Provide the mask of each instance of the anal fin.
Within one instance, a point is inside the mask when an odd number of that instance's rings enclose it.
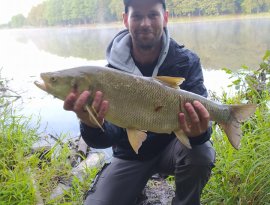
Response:
[[[137,155],[138,153],[138,151],[142,144],[146,139],[147,138],[147,134],[144,132],[139,130],[133,129],[126,129],[127,131],[128,139],[130,143],[130,144],[135,152],[136,152]]]
[[[181,129],[177,131],[174,131],[175,134],[179,141],[188,148],[191,149],[193,148],[191,146],[188,138],[182,130]]]

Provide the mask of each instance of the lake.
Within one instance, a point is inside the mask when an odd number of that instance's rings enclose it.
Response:
[[[10,79],[9,86],[14,90],[22,95],[20,102],[23,102],[21,112],[36,119],[41,116],[41,129],[56,136],[65,133],[70,136],[77,136],[79,132],[78,122],[75,114],[63,110],[63,102],[60,101],[48,95],[34,86],[33,82],[38,79],[40,72],[51,71],[77,66],[88,65],[106,65],[105,54],[106,47],[115,34],[120,31],[123,27],[115,28],[53,28],[0,30],[0,62],[1,76],[5,78]],[[262,18],[260,19],[230,20],[201,22],[179,23],[169,24],[168,28],[170,33],[173,38],[195,52],[199,55],[204,69],[205,83],[208,89],[219,93],[228,85],[230,81],[225,73],[220,69],[226,67],[237,71],[242,65],[246,65],[252,68],[257,68],[266,50],[270,48],[270,18]]]

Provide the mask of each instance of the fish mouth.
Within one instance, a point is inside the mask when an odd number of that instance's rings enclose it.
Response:
[[[39,88],[45,91],[47,91],[47,89],[45,83],[37,81],[34,81],[34,84]]]

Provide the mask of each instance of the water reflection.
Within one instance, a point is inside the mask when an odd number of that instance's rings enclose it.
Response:
[[[243,64],[253,68],[257,67],[265,51],[270,48],[270,40],[269,36],[270,26],[270,19],[263,18],[261,19],[254,19],[200,22],[186,23],[169,23],[169,30],[172,37],[179,42],[198,53],[205,68],[208,69],[219,69],[224,67],[234,69],[239,69]],[[113,37],[121,28],[94,29],[84,28],[65,28],[63,29],[43,29],[27,30],[21,31],[17,38],[20,42],[32,42],[41,50],[64,57],[74,57],[83,58],[89,60],[93,60],[104,59],[106,47]]]
[[[243,64],[253,68],[257,68],[266,50],[270,48],[270,39],[269,35],[270,27],[270,19],[253,19],[251,20],[234,20],[211,22],[199,22],[184,24],[175,24],[171,26],[171,33],[177,41],[182,42],[188,47],[196,51],[199,55],[205,68],[210,69],[218,69],[226,67],[234,70],[239,69]]]
[[[21,42],[27,42],[31,41],[41,50],[63,57],[74,57],[83,58],[89,60],[95,60],[104,59],[105,54],[105,50],[107,46],[113,37],[117,32],[121,30],[116,28],[100,29],[74,28],[63,28],[59,29],[45,29],[25,30],[21,31],[17,39]]]

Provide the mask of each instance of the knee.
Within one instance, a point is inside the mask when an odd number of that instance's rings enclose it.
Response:
[[[214,166],[215,158],[215,151],[210,141],[208,141],[203,144],[193,146],[192,149],[186,149],[185,152],[184,157],[180,157],[178,161],[177,159],[177,165],[199,166],[202,167],[212,167]]]

